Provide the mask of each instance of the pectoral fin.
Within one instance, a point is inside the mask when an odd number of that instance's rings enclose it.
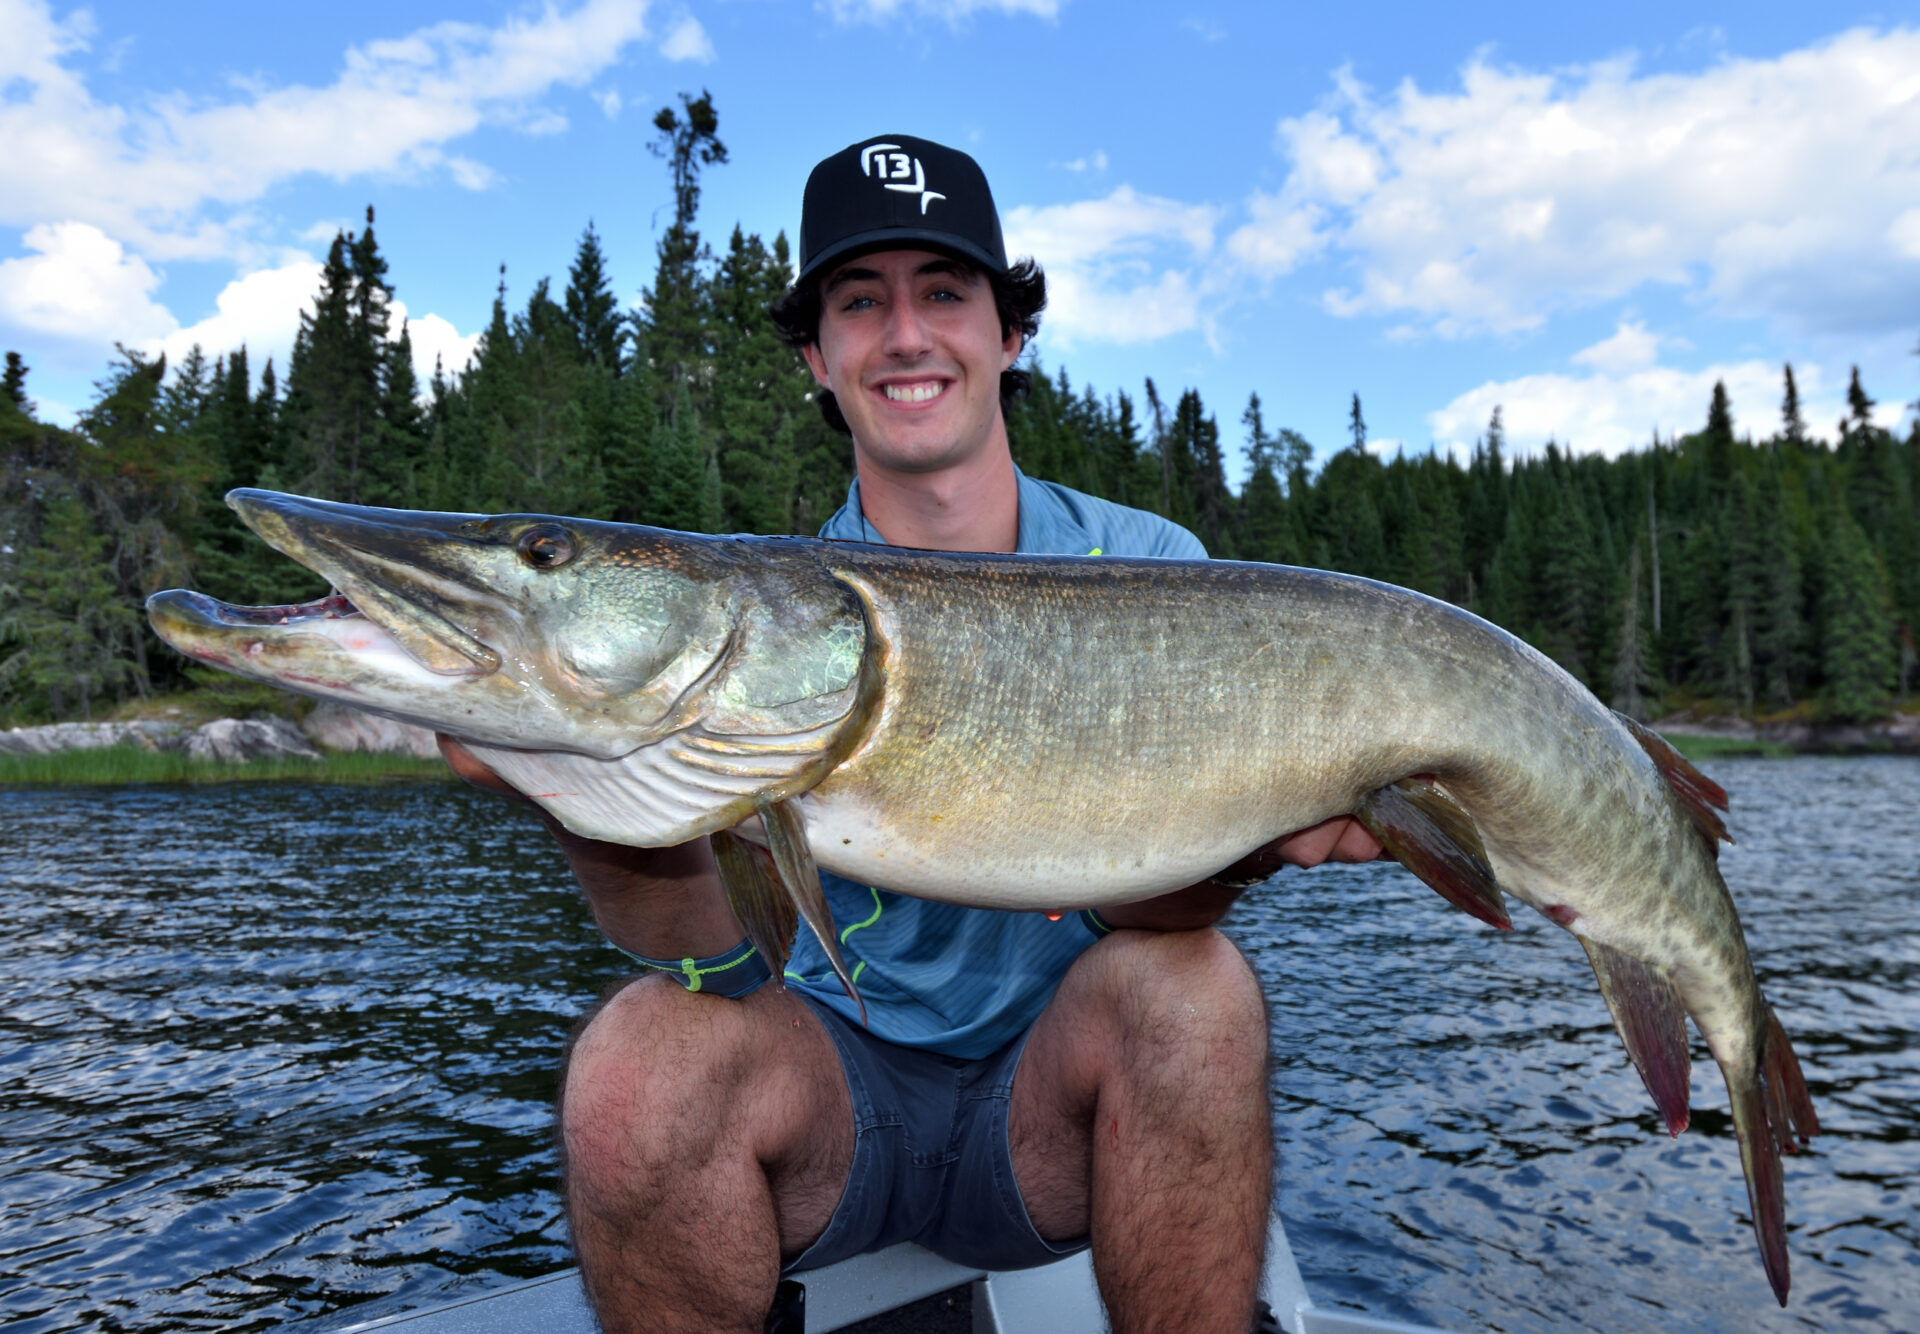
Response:
[[[730,904],[750,940],[770,968],[774,984],[780,986],[797,922],[793,898],[783,887],[770,853],[729,830],[713,834],[711,842],[720,876]]]
[[[1688,1126],[1690,1057],[1684,1009],[1670,977],[1627,953],[1579,936],[1586,951],[1617,1030],[1672,1136],[1677,1136]]]
[[[1476,827],[1468,814],[1434,782],[1411,777],[1374,791],[1362,804],[1355,815],[1394,857],[1453,905],[1498,929],[1509,930],[1513,928]]]
[[[773,863],[794,907],[814,932],[844,988],[860,1010],[863,1025],[866,1021],[865,1006],[842,958],[832,917],[811,851],[802,817],[792,803],[762,801],[757,804]]]

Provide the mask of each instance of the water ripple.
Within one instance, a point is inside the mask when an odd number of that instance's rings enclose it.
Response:
[[[312,1315],[359,1319],[542,1273],[567,1262],[549,1128],[555,1061],[568,1029],[622,962],[596,935],[550,843],[525,814],[455,787],[272,787],[0,792],[0,1321],[9,1331],[257,1329]],[[1234,923],[1271,996],[1282,1209],[1317,1300],[1460,1329],[1907,1330],[1920,1324],[1920,1228],[1911,1142],[1920,1131],[1920,764],[1894,758],[1715,764],[1734,799],[1734,845],[1723,858],[1767,990],[1794,1036],[1827,1133],[1786,1171],[1796,1296],[1778,1312],[1758,1264],[1718,1071],[1695,1068],[1695,1128],[1670,1141],[1620,1049],[1576,942],[1524,911],[1509,935],[1483,930],[1391,866],[1291,872],[1253,895]]]

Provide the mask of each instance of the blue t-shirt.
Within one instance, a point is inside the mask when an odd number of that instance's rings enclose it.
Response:
[[[1043,914],[960,907],[898,894],[824,872],[821,878],[840,938],[842,955],[866,1004],[870,1031],[888,1041],[968,1059],[986,1057],[1032,1026],[1071,964],[1097,937],[1083,913],[1050,922]],[[1206,558],[1198,538],[1166,519],[1018,474],[1018,553]],[[802,927],[786,970],[787,983],[858,1022],[858,1011],[835,977],[818,941]],[[823,538],[885,543],[862,511],[857,478],[844,505],[819,530]]]

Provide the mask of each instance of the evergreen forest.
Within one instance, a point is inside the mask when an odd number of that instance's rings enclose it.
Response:
[[[140,602],[155,589],[182,585],[251,604],[300,601],[326,591],[244,531],[219,499],[229,487],[259,486],[373,505],[483,512],[548,512],[711,532],[812,533],[842,503],[853,470],[849,443],[821,420],[803,362],[777,341],[765,311],[793,273],[788,241],[734,230],[720,246],[697,230],[701,174],[728,161],[710,96],[660,110],[653,123],[672,192],[673,219],[658,241],[654,282],[630,310],[612,292],[600,238],[589,222],[559,293],[545,277],[510,302],[504,270],[478,351],[467,367],[420,383],[373,222],[336,236],[286,365],[251,365],[246,347],[192,351],[174,363],[122,347],[72,430],[38,420],[23,355],[8,351],[0,391],[0,724],[100,717],[131,700],[188,687],[196,673],[147,631]],[[1736,438],[1725,388],[1716,386],[1699,429],[1611,459],[1558,447],[1510,458],[1497,408],[1470,457],[1371,453],[1359,395],[1350,402],[1350,438],[1331,454],[1275,421],[1256,393],[1237,418],[1248,481],[1233,490],[1218,416],[1195,390],[1104,393],[1041,369],[1007,423],[1015,459],[1027,473],[1165,515],[1195,531],[1215,557],[1309,565],[1390,581],[1457,603],[1527,638],[1621,711],[1647,718],[1687,704],[1752,716],[1874,722],[1916,687],[1915,625],[1920,625],[1920,422],[1901,437],[1872,423],[1872,401],[1854,372],[1846,416],[1826,438],[1803,419],[1791,367],[1784,367],[1778,429],[1764,439]]]

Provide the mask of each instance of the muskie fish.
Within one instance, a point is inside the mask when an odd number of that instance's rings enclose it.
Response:
[[[736,912],[779,974],[799,911],[841,966],[816,868],[959,905],[1052,911],[1133,901],[1203,880],[1281,835],[1355,812],[1402,863],[1456,906],[1503,930],[1511,894],[1573,933],[1586,949],[1617,1028],[1672,1135],[1688,1125],[1690,1014],[1727,1081],[1764,1269],[1782,1305],[1789,1291],[1781,1155],[1818,1130],[1794,1052],[1756,982],[1735,908],[1715,863],[1726,795],[1651,732],[1608,710],[1546,656],[1458,607],[1362,578],[1259,564],[928,553],[794,538],[710,537],[566,518],[415,513],[363,508],[259,491],[234,491],[227,501],[266,542],[333,582],[334,593],[309,604],[245,609],[179,589],[149,599],[153,628],[184,654],[263,681],[447,732],[580,835],[649,847],[711,835]]]

